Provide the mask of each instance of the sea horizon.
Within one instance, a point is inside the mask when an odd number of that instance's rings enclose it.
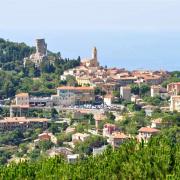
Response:
[[[30,46],[35,46],[35,38],[44,38],[47,44],[50,51],[57,52],[61,52],[62,57],[71,59],[76,58],[79,56],[82,58],[91,57],[93,47],[96,46],[98,51],[98,60],[102,66],[124,68],[128,70],[144,69],[145,70],[159,70],[174,71],[180,69],[180,32],[176,32],[145,31],[140,32],[136,31],[106,31],[98,30],[100,31],[70,30],[49,30],[45,32],[41,31],[33,30],[20,30],[6,31],[4,30],[0,32],[0,38],[7,39],[14,42],[23,42]]]

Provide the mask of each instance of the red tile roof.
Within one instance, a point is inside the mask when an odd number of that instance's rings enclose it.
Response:
[[[159,130],[154,128],[146,127],[142,127],[137,131],[141,132],[145,132],[152,133],[159,132]]]
[[[22,97],[29,96],[29,94],[27,93],[20,93],[15,96],[17,97],[21,97],[24,96]]]
[[[114,132],[113,134],[112,132],[112,137],[115,139],[127,139],[129,137],[123,133],[119,132]]]

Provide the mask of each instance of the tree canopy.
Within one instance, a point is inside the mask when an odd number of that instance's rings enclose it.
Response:
[[[84,159],[72,164],[67,163],[62,157],[58,156],[54,158],[44,159],[39,160],[35,162],[31,161],[20,162],[19,164],[11,164],[0,168],[0,179],[112,179],[114,180],[121,179],[180,179],[180,172],[179,170],[180,166],[179,162],[180,158],[179,150],[180,146],[180,137],[178,128],[174,128],[167,130],[152,138],[146,146],[143,142],[139,144],[136,141],[132,140],[129,141],[120,146],[120,148],[114,151],[109,147],[103,154],[95,157],[90,156]],[[35,156],[38,152],[32,155]]]

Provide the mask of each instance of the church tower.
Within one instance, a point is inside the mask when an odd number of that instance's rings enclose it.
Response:
[[[93,66],[98,67],[99,65],[97,57],[97,50],[95,46],[93,49],[92,56],[93,62]]]
[[[97,50],[95,46],[93,49],[92,56],[92,58],[97,60]]]

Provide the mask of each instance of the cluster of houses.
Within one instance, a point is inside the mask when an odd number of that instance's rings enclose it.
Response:
[[[6,117],[2,120],[0,120],[0,131],[13,130],[17,128],[25,130],[36,125],[46,131],[39,135],[38,138],[34,142],[35,144],[41,141],[51,141],[55,144],[57,144],[57,138],[51,133],[47,132],[48,119],[44,118],[29,118],[27,113],[30,108],[51,108],[58,107],[60,111],[61,108],[78,105],[92,104],[96,101],[95,88],[97,87],[106,92],[106,95],[102,97],[104,102],[107,106],[111,106],[114,99],[113,91],[118,91],[120,97],[124,100],[134,102],[142,107],[145,111],[147,116],[151,116],[156,107],[144,103],[140,96],[132,94],[130,84],[135,83],[139,85],[145,83],[151,86],[150,92],[150,96],[153,97],[159,96],[163,99],[170,98],[170,102],[168,107],[161,107],[162,109],[169,111],[176,111],[180,112],[180,82],[175,82],[167,85],[167,88],[163,88],[160,84],[170,76],[166,71],[134,71],[130,72],[124,69],[110,68],[104,68],[99,65],[96,48],[93,48],[92,58],[85,58],[78,67],[63,72],[65,73],[61,76],[61,80],[66,80],[68,75],[74,76],[79,86],[78,87],[68,86],[62,86],[57,88],[57,94],[46,97],[37,97],[31,96],[27,93],[20,93],[15,96],[15,98],[10,107],[10,117]],[[78,110],[72,107],[72,118],[77,119],[81,117],[84,118],[87,114],[91,113],[94,115],[95,123],[95,131],[90,131],[86,133],[78,133],[75,131],[75,127],[68,127],[64,133],[72,133],[72,141],[67,144],[72,148],[61,147],[49,149],[48,154],[51,156],[62,154],[67,157],[68,162],[74,162],[79,156],[79,154],[73,154],[72,150],[77,142],[85,142],[92,134],[101,135],[106,138],[108,143],[114,148],[119,147],[124,142],[133,137],[120,131],[115,124],[108,123],[103,125],[102,135],[99,131],[99,125],[106,117],[105,112],[108,109],[84,109]],[[138,130],[138,134],[135,138],[140,141],[148,142],[149,138],[159,132],[162,125],[167,125],[160,119],[156,119],[152,121],[151,126],[147,127],[142,127]],[[47,46],[44,40],[37,40],[37,52],[27,60],[35,61],[37,65],[45,59]],[[102,153],[106,149],[106,145],[92,150],[94,155]]]
[[[85,86],[81,87],[63,86],[57,88],[57,94],[50,97],[35,97],[31,96],[27,93],[20,93],[15,96],[15,101],[11,104],[10,109],[10,111],[11,117],[18,116],[26,116],[27,113],[29,108],[40,108],[47,107],[51,108],[55,107],[55,106],[60,108],[72,106],[76,105],[89,104],[93,104],[95,101],[96,96],[94,92],[94,87],[87,87]],[[161,107],[162,110],[172,111],[176,111],[180,112],[180,82],[176,82],[178,83],[172,83],[167,85],[167,89],[162,87],[159,85],[152,85],[151,88],[150,93],[151,97],[154,97],[159,96],[163,99],[165,99],[170,98],[170,102],[168,107]],[[119,94],[121,98],[127,101],[131,101],[134,102],[139,105],[144,109],[145,109],[146,113],[150,115],[156,107],[148,105],[149,104],[144,103],[142,99],[137,95],[132,95],[130,86],[121,86],[119,89]],[[113,102],[114,98],[113,95],[108,94],[104,96],[104,104],[111,106]]]
[[[91,104],[96,101],[95,88],[99,88],[107,94],[102,97],[105,105],[111,106],[115,99],[113,92],[115,91],[119,92],[119,96],[123,99],[127,101],[137,102],[135,103],[141,104],[141,100],[142,101],[138,95],[132,95],[130,85],[134,83],[141,85],[141,83],[145,83],[151,86],[151,97],[159,96],[164,99],[170,97],[170,103],[169,110],[174,111],[180,111],[180,82],[176,83],[172,83],[167,86],[167,89],[160,86],[160,84],[169,77],[169,73],[165,71],[148,71],[142,70],[128,71],[124,69],[102,67],[98,61],[98,56],[97,49],[93,48],[92,54],[92,58],[86,58],[82,59],[80,66],[64,71],[63,75],[61,75],[61,80],[65,80],[69,75],[74,76],[79,86],[80,87],[66,86],[62,86],[57,88],[57,94],[53,95],[49,97],[35,97],[31,96],[27,93],[21,93],[16,95],[14,104],[13,102],[10,109],[11,116],[15,116],[19,113],[19,116],[23,116],[27,109],[34,107],[38,108],[47,107],[55,107],[53,106],[64,107],[86,104]],[[40,39],[42,40],[37,40],[36,48],[37,50],[36,54],[45,54],[47,47],[44,40]]]

